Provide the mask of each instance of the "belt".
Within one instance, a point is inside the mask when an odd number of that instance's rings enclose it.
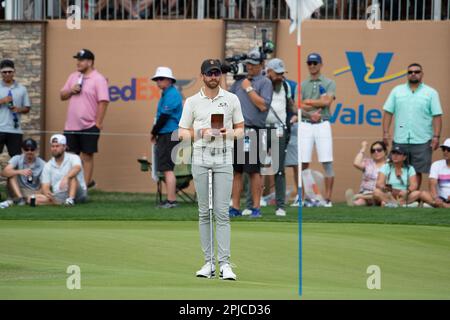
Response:
[[[203,147],[202,150],[204,153],[207,149],[209,151],[212,156],[220,154],[225,154],[227,152],[227,148],[226,147],[220,148],[215,148]]]
[[[305,123],[316,124],[323,123],[321,122],[330,121],[327,119],[321,119],[318,121],[314,122],[309,119],[302,119],[301,121]]]

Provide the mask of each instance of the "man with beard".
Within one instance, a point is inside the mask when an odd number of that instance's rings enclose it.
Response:
[[[213,169],[213,210],[216,223],[216,236],[218,247],[218,260],[220,268],[220,279],[229,280],[236,280],[236,276],[233,272],[229,261],[230,257],[230,219],[228,213],[228,208],[231,196],[233,180],[233,141],[237,138],[243,136],[244,121],[239,100],[237,96],[223,89],[219,85],[222,74],[220,62],[215,59],[206,59],[201,66],[201,76],[205,86],[196,94],[186,99],[179,125],[179,136],[188,147],[193,138],[192,173],[197,194],[199,217],[199,228],[201,244],[206,264],[198,271],[195,276],[209,278],[214,277],[216,267],[213,240],[211,237],[213,224],[209,216],[208,170]]]
[[[107,79],[94,68],[94,64],[95,56],[89,49],[81,49],[74,57],[77,61],[77,71],[71,74],[65,84],[60,93],[60,97],[62,101],[69,100],[69,104],[65,126],[64,133],[67,139],[68,147],[68,151],[80,155],[83,165],[85,180],[90,188],[96,185],[93,179],[94,161],[94,153],[98,153],[98,141],[100,136],[100,132],[103,128],[103,123],[109,101],[109,92]]]
[[[81,160],[79,156],[75,154],[66,152],[66,137],[60,134],[55,134],[50,138],[52,159],[45,164],[41,177],[42,191],[43,195],[36,195],[36,205],[50,205],[48,204],[72,206],[76,203],[80,203],[87,200],[87,188],[84,178]]]
[[[394,130],[393,147],[398,146],[407,152],[409,163],[416,169],[418,187],[420,188],[423,173],[429,173],[432,159],[432,152],[438,148],[442,124],[442,110],[438,92],[430,86],[426,85],[422,82],[423,74],[423,69],[421,65],[417,63],[411,63],[407,69],[407,83],[396,86],[391,92],[383,107],[384,112],[383,117],[383,140],[387,146],[390,138],[389,130],[392,121],[392,117],[395,117]]]

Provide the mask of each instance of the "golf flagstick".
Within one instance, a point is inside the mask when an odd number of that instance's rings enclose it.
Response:
[[[209,209],[210,231],[210,278],[212,278],[213,270],[213,243],[214,245],[213,238],[213,223],[212,219],[213,205],[213,189],[212,180],[213,178],[212,169],[208,169],[208,191]]]

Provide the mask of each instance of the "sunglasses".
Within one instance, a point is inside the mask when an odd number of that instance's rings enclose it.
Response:
[[[154,79],[157,83],[157,81],[162,81],[166,79],[167,78],[162,77],[158,77]]]
[[[33,152],[36,150],[32,148],[27,148],[23,150],[26,152]]]
[[[308,67],[309,66],[314,65],[314,66],[318,65],[318,62],[314,61],[311,61],[307,62]]]
[[[213,77],[211,76],[220,77],[222,75],[221,71],[217,70],[213,71],[209,71],[204,74],[205,75],[208,77]]]
[[[384,149],[380,148],[374,148],[369,152],[374,153],[380,153],[384,151]]]
[[[5,74],[11,74],[15,72],[13,71],[3,71],[0,73]]]
[[[392,151],[391,154],[394,155],[406,155],[402,153],[401,152],[393,151]]]
[[[445,146],[441,147],[442,151],[445,152],[445,151],[450,152],[450,147],[446,147]]]
[[[419,74],[423,71],[419,70],[409,70],[408,73],[410,75],[415,74]]]

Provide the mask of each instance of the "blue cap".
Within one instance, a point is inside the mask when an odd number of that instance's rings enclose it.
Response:
[[[307,62],[315,62],[322,63],[322,59],[320,55],[321,54],[316,53],[313,53],[309,54],[307,58]]]

